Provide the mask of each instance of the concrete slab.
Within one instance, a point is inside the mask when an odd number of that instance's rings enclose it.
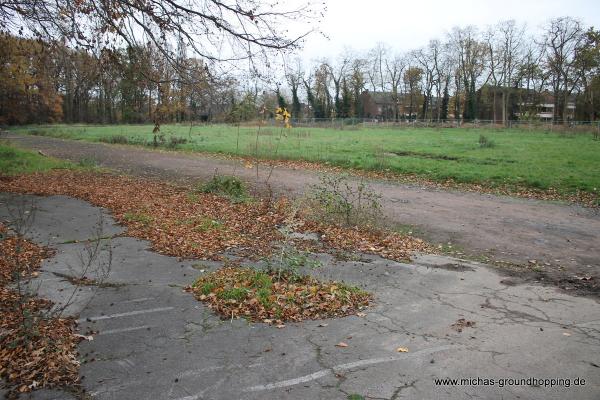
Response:
[[[105,240],[113,252],[111,272],[104,287],[81,287],[69,312],[79,317],[81,332],[97,331],[92,341],[81,342],[83,384],[93,399],[166,399],[177,400],[210,399],[345,399],[350,393],[378,399],[416,398],[555,399],[597,399],[600,392],[600,308],[596,299],[569,296],[552,288],[528,284],[502,284],[504,278],[485,266],[445,257],[420,255],[409,265],[368,256],[361,262],[336,262],[328,255],[317,255],[324,267],[310,271],[315,275],[350,282],[375,293],[375,304],[366,311],[366,316],[289,324],[283,329],[237,320],[222,320],[182,289],[203,273],[219,267],[219,263],[184,261],[151,252],[147,242],[124,236]],[[38,210],[29,234],[34,240],[55,246],[57,255],[44,263],[40,277],[35,280],[43,296],[61,302],[72,285],[62,276],[75,272],[85,244],[67,241],[88,239],[102,212],[106,231],[113,234],[122,232],[106,212],[81,201],[59,196],[44,198],[31,197]],[[499,379],[570,379],[570,385],[509,385]],[[436,378],[473,378],[470,385],[436,385]],[[461,318],[476,323],[461,330],[452,326]],[[15,204],[19,197],[2,195],[0,202]],[[494,386],[484,386],[483,379],[496,379]],[[7,218],[6,207],[0,207],[0,219]],[[585,385],[574,385],[575,378],[585,379]],[[409,352],[399,353],[397,347],[406,347]],[[335,347],[342,340],[348,347]],[[47,398],[61,398],[50,392]]]

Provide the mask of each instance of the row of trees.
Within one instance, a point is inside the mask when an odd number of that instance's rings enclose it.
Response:
[[[219,65],[248,62],[248,70],[257,75],[256,62],[267,63],[271,55],[296,49],[304,37],[314,30],[325,7],[301,2],[288,3],[275,0],[237,0],[230,2],[219,0],[195,0],[143,1],[113,0],[109,1],[85,0],[66,2],[47,0],[2,0],[0,4],[0,48],[2,59],[0,66],[0,123],[20,123],[65,121],[70,122],[112,122],[181,121],[185,119],[207,119],[230,110],[235,101],[234,90],[238,86],[227,74],[215,72]]]
[[[182,49],[176,63],[170,63],[155,46],[131,47],[115,51],[104,49],[96,51],[88,50],[74,50],[67,47],[38,40],[26,39],[8,35],[0,35],[0,52],[3,62],[0,68],[0,123],[9,124],[37,123],[62,121],[67,122],[108,123],[178,122],[205,119],[228,112],[235,93],[235,80],[226,76],[212,76],[208,68],[201,60],[186,57]]]
[[[484,114],[493,120],[506,122],[510,119],[535,115],[539,105],[551,98],[555,121],[569,120],[569,102],[576,101],[577,120],[595,120],[600,114],[600,74],[600,31],[585,27],[576,19],[564,17],[551,20],[540,34],[534,37],[528,34],[525,26],[512,21],[501,22],[482,31],[472,26],[452,29],[443,40],[432,40],[425,47],[404,53],[394,53],[387,45],[380,43],[363,55],[347,50],[334,60],[322,60],[305,71],[299,61],[287,67],[286,77],[295,115],[301,114],[300,93],[304,92],[311,114],[316,117],[364,117],[360,94],[365,90],[388,93],[392,100],[391,118],[412,117],[434,120],[444,120],[451,116],[468,120],[479,118]]]
[[[403,53],[394,53],[389,46],[379,42],[372,50],[361,54],[347,49],[334,60],[325,59],[308,66],[298,59],[287,63],[279,84],[272,85],[256,79],[249,90],[241,88],[239,75],[215,73],[208,60],[186,54],[190,48],[181,35],[174,45],[149,43],[111,48],[106,46],[70,47],[57,40],[29,39],[5,33],[0,36],[0,123],[11,124],[53,122],[130,123],[214,120],[235,121],[256,119],[266,109],[272,111],[278,106],[289,108],[293,117],[328,118],[365,117],[364,92],[386,94],[388,106],[383,116],[390,119],[413,118],[444,120],[451,118],[476,119],[492,119],[498,122],[535,116],[541,103],[551,100],[554,120],[596,120],[600,114],[600,32],[584,26],[575,19],[566,17],[551,20],[542,32],[533,38],[523,26],[511,21],[502,22],[485,30],[469,27],[452,29],[443,40],[431,40],[426,47]],[[576,102],[576,116],[572,114],[572,101]]]

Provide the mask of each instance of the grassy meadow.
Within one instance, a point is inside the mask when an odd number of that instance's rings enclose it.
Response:
[[[371,128],[353,129],[303,128],[281,129],[277,127],[240,127],[228,125],[201,125],[192,127],[184,125],[165,125],[160,128],[164,138],[157,143],[159,147],[196,152],[217,153],[267,158],[314,161],[343,167],[367,170],[387,170],[401,174],[408,173],[439,181],[451,178],[459,182],[522,186],[541,189],[555,188],[562,193],[572,193],[579,190],[597,194],[600,189],[600,142],[590,134],[569,134],[511,129],[441,128]],[[89,126],[85,125],[51,125],[10,128],[16,132],[72,139],[113,143],[153,146],[152,125]]]

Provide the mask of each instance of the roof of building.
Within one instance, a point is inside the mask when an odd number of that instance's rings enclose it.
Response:
[[[369,95],[375,104],[394,104],[393,95],[391,92],[373,92],[367,90],[363,92],[363,95]]]

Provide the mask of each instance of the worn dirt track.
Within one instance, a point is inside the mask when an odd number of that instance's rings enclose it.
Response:
[[[536,260],[536,271],[548,272],[545,278],[572,289],[582,283],[597,289],[600,278],[600,212],[576,205],[455,191],[447,191],[386,181],[371,181],[372,187],[383,195],[384,210],[390,222],[414,226],[416,233],[433,242],[451,244],[469,254],[485,254],[493,259],[528,265],[529,260]],[[260,167],[257,180],[255,169],[246,169],[241,162],[206,155],[151,150],[130,146],[118,146],[34,136],[27,136],[3,133],[2,137],[21,147],[38,150],[48,155],[71,160],[94,159],[100,165],[136,175],[164,177],[175,180],[205,179],[213,175],[217,169],[220,174],[234,174],[250,182],[264,182],[269,172],[269,167]],[[300,196],[311,184],[319,183],[319,175],[316,171],[297,170],[278,167],[273,170],[269,182],[276,192]]]

